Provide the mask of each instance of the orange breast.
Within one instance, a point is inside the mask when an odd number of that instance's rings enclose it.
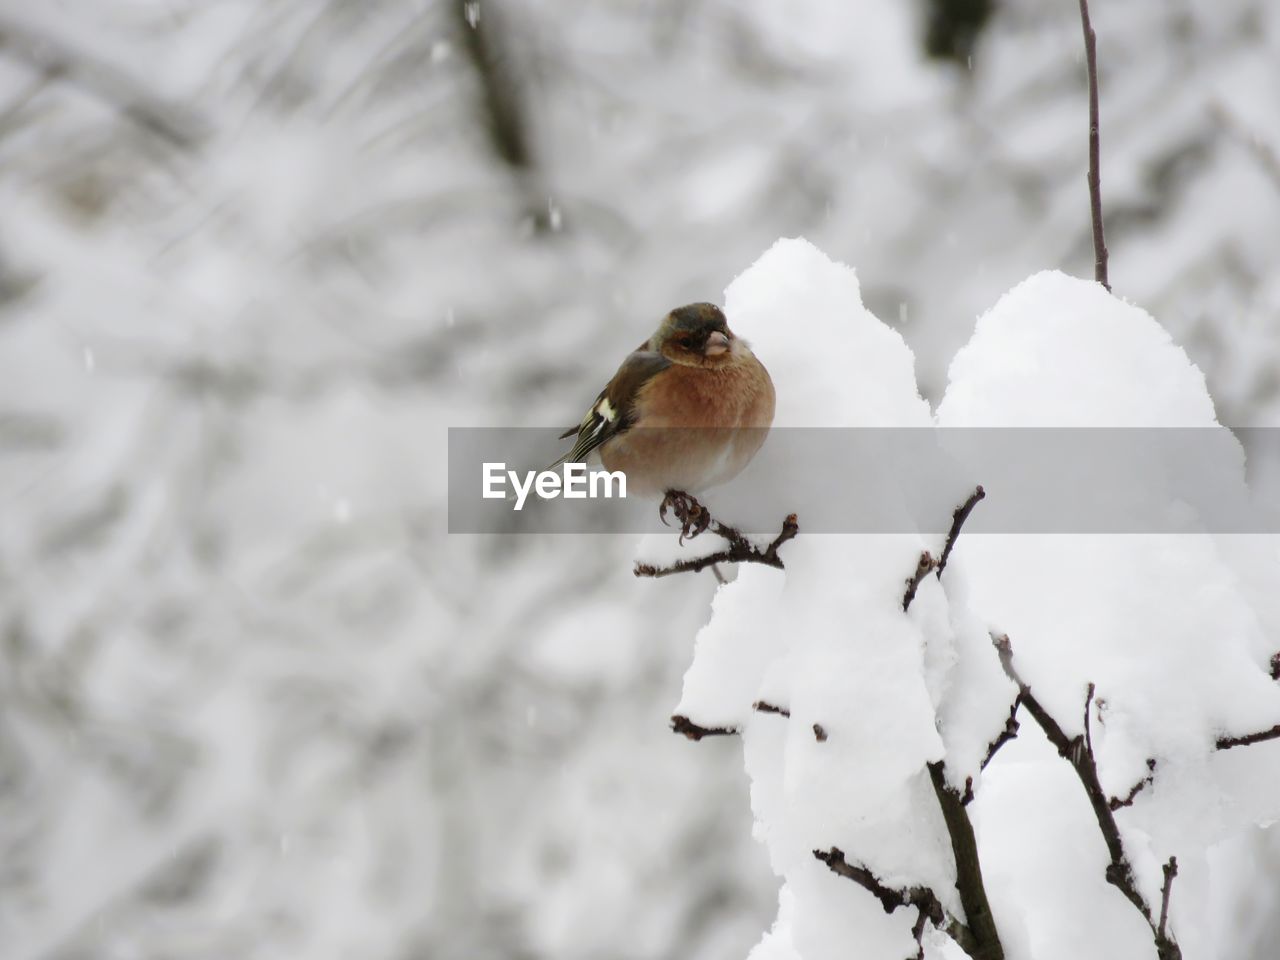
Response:
[[[637,425],[601,447],[601,459],[606,469],[625,471],[628,479],[628,495],[648,496],[674,489],[692,493],[729,481],[745,467],[763,443],[773,419],[775,399],[773,385],[765,368],[748,352],[717,368],[672,366],[640,390],[636,401]]]

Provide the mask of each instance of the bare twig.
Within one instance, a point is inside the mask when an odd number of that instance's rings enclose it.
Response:
[[[1002,667],[1009,678],[1018,686],[1022,703],[1063,758],[1070,763],[1083,787],[1108,850],[1110,860],[1105,873],[1106,879],[1126,897],[1149,923],[1160,960],[1181,960],[1180,949],[1172,937],[1158,927],[1156,918],[1137,887],[1132,867],[1127,857],[1111,805],[1100,783],[1095,761],[1085,733],[1069,738],[1060,725],[1034,695],[1028,685],[1018,674],[1014,666],[1011,645],[1008,636],[993,637]],[[1091,689],[1086,701],[1093,699]]]
[[[1091,721],[1090,712],[1096,688],[1094,682],[1088,682],[1084,708],[1083,723],[1085,738],[1085,742],[1089,758],[1091,762],[1097,762],[1094,754],[1091,733]]]
[[[1215,742],[1215,750],[1226,750],[1280,739],[1280,723],[1270,728],[1246,734],[1218,737]],[[1149,774],[1133,786],[1123,798],[1113,797],[1108,801],[1112,811],[1131,806],[1143,789],[1153,784],[1157,761],[1153,758],[1147,758],[1146,763]]]
[[[1154,773],[1157,760],[1149,758],[1146,763],[1149,774],[1134,785],[1123,798],[1111,797],[1108,802],[1110,809],[1114,811],[1131,806],[1140,792],[1154,782]]]
[[[1017,713],[1021,703],[1020,695],[1014,699],[1010,708],[1009,715],[1004,728],[998,737],[990,744],[987,752],[981,764],[980,769],[984,769],[992,760],[999,749],[1011,740],[1015,739],[1020,729],[1020,725],[1017,719]]]
[[[985,770],[1001,747],[1016,738],[1021,726],[1017,719],[1018,710],[1021,704],[1021,697],[1017,695],[1011,705],[1008,718],[1002,731],[989,745],[986,753],[980,765],[980,770]],[[974,800],[973,785],[973,777],[966,777],[966,788],[961,801],[966,805]]]
[[[916,595],[918,588],[925,578],[936,566],[936,561],[930,552],[924,550],[919,557],[917,567],[911,576],[905,580],[906,588],[902,600],[902,606],[904,613],[908,610]]]
[[[709,523],[707,530],[727,541],[728,547],[722,551],[702,557],[679,561],[669,566],[659,567],[644,563],[636,563],[633,574],[638,577],[662,577],[685,572],[695,572],[717,563],[730,563],[753,562],[784,569],[784,565],[778,554],[779,548],[797,535],[799,528],[796,514],[790,514],[785,519],[779,534],[763,550],[754,544],[736,529],[713,519]]]
[[[673,715],[670,722],[672,731],[691,740],[698,741],[705,737],[720,736],[730,736],[739,734],[740,730],[735,727],[703,727],[695,723],[685,716],[681,715]]]
[[[940,578],[965,522],[977,503],[985,498],[985,489],[979,485],[965,501],[953,511],[952,523],[946,538],[940,559],[936,559],[928,550],[921,553],[915,571],[907,580],[902,602],[904,613],[909,609],[923,580],[930,572],[934,572]]]
[[[947,783],[944,762],[939,761],[927,765],[933,787],[950,837],[956,869],[956,888],[965,912],[967,940],[952,934],[962,948],[976,960],[1004,960],[1003,948],[986,893],[973,827],[968,817],[962,795]]]
[[[952,550],[963,526],[968,517],[978,502],[985,498],[985,490],[980,484],[964,503],[953,512],[953,521],[947,536],[942,554],[936,568],[936,575],[940,578],[947,565]]]
[[[1011,644],[1007,635],[993,638],[1001,664],[1007,676],[1018,686],[1022,702],[1062,757],[1071,763],[1084,787],[1110,855],[1107,877],[1145,916],[1150,917],[1150,910],[1135,885],[1131,867],[1126,857],[1117,825],[1099,781],[1093,759],[1086,746],[1083,734],[1070,739],[1058,723],[1042,705],[1019,675],[1013,665]]]
[[[982,876],[973,828],[965,809],[967,798],[971,799],[971,780],[967,782],[964,797],[947,783],[944,762],[928,763],[932,784],[950,836],[957,875],[956,885],[965,911],[967,926],[963,928],[964,939],[953,933],[954,938],[969,955],[980,960],[1003,960],[1003,949],[990,907]],[[939,563],[928,550],[920,554],[915,571],[907,580],[902,602],[904,612],[908,611],[924,578],[935,569],[939,574],[957,539],[965,521],[975,506],[986,494],[980,485],[953,513],[953,519]],[[1017,701],[1011,709],[1010,723],[1015,734],[1017,727],[1015,716]],[[992,755],[999,746],[998,742],[989,750]]]
[[[923,936],[929,917],[927,910],[923,907],[919,907],[917,918],[912,928],[912,934],[917,945],[917,952],[914,960],[925,960],[925,956],[923,940]]]
[[[978,956],[973,951],[973,935],[964,924],[947,914],[936,894],[930,888],[921,886],[899,889],[886,886],[867,868],[848,862],[843,851],[836,847],[825,850],[813,850],[814,857],[828,866],[831,871],[858,884],[878,899],[886,915],[904,907],[916,907],[921,915],[946,932],[971,956]],[[917,943],[923,933],[923,925],[917,920],[918,932]]]
[[[1224,750],[1241,746],[1245,746],[1276,739],[1280,739],[1280,724],[1268,729],[1244,735],[1219,737],[1215,743],[1216,750]]]
[[[1162,887],[1160,917],[1158,922],[1157,935],[1158,941],[1167,939],[1166,931],[1172,883],[1178,872],[1176,857],[1171,856],[1166,864],[1162,867],[1164,878]]]
[[[775,714],[788,719],[791,715],[790,710],[762,700],[753,703],[752,709],[757,712],[771,714]]]
[[[1079,0],[1079,4],[1085,47],[1089,94],[1089,164],[1088,181],[1090,193],[1092,227],[1095,258],[1095,279],[1110,291],[1108,276],[1108,252],[1105,244],[1100,183],[1100,137],[1096,35],[1091,25],[1087,0]]]
[[[1280,724],[1267,729],[1247,734],[1232,736],[1223,736],[1216,739],[1215,750],[1225,750],[1280,739]],[[1113,811],[1131,806],[1143,789],[1153,784],[1157,761],[1153,758],[1147,758],[1146,763],[1149,774],[1133,786],[1123,798],[1111,797],[1108,804]]]

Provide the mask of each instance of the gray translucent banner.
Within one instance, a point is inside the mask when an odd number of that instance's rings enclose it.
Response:
[[[1280,533],[1280,428],[1152,429],[927,429],[774,428],[752,463],[732,482],[697,494],[718,519],[753,533],[776,533],[785,514],[797,513],[804,533],[946,533],[953,511],[979,483],[988,494],[966,524],[966,533]],[[504,428],[450,428],[449,433],[449,532],[454,533],[615,533],[660,530],[656,499],[620,495],[619,484],[590,483],[598,463],[570,478],[570,492],[583,495],[565,498],[563,467],[539,481],[527,475],[544,468],[569,448],[554,429]],[[667,430],[671,443],[714,442],[719,436]],[[1246,448],[1250,459],[1250,484],[1246,484]],[[517,483],[527,491],[523,502],[518,501]]]

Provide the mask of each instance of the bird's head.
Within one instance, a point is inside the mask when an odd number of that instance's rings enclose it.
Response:
[[[650,348],[662,354],[674,363],[692,366],[713,367],[729,361],[733,353],[736,338],[729,329],[723,312],[711,303],[696,303],[677,308],[668,314],[650,341]]]

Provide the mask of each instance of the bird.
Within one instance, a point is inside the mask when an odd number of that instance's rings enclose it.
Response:
[[[682,539],[704,530],[711,517],[694,495],[735,478],[763,445],[775,411],[775,389],[769,373],[745,341],[730,330],[724,312],[713,303],[697,302],[669,311],[654,333],[624,360],[577,426],[567,429],[559,438],[575,437],[572,448],[552,465],[583,463],[595,453],[607,470],[624,472],[629,495],[663,496],[659,514],[665,522],[667,508],[673,508],[682,525]]]

